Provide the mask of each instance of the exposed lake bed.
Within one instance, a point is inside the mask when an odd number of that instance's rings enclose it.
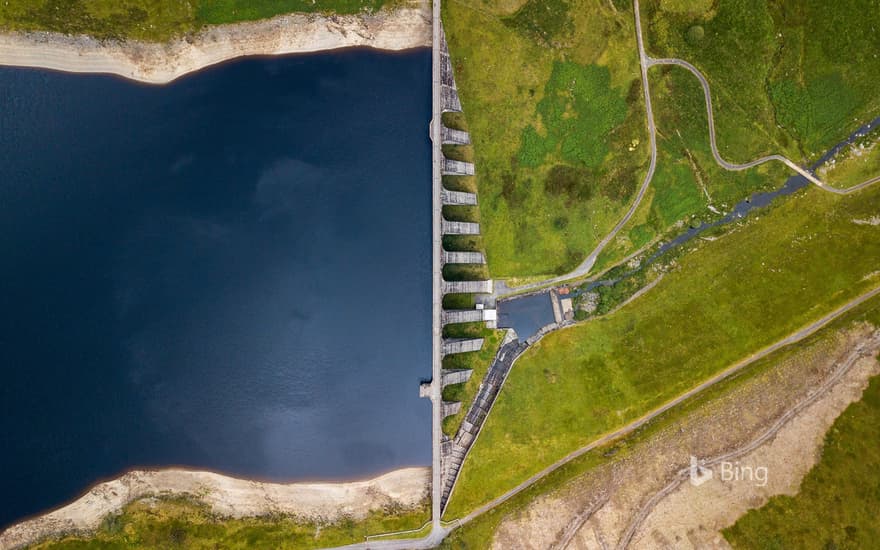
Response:
[[[0,526],[69,501],[94,483],[134,468],[179,465],[269,480],[364,478],[406,466],[430,463],[430,402],[418,399],[418,381],[430,374],[430,144],[426,136],[430,110],[430,54],[425,50],[393,55],[362,51],[238,62],[199,73],[158,89],[100,76],[78,76],[23,69],[0,69],[0,139],[4,153],[0,168],[0,249],[4,256],[0,358],[4,373],[1,425],[9,450],[0,461],[5,474],[0,481]]]

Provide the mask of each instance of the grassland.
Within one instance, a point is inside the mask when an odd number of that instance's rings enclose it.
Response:
[[[504,503],[451,533],[443,543],[442,548],[460,550],[476,550],[490,547],[495,531],[504,518],[522,513],[529,504],[542,495],[555,494],[583,480],[585,475],[601,466],[625,459],[650,442],[654,436],[670,426],[679,424],[682,418],[696,413],[703,414],[706,408],[726,398],[737,388],[750,384],[761,384],[778,365],[788,361],[799,361],[800,353],[808,356],[834,340],[838,333],[857,322],[866,320],[880,327],[880,298],[874,297],[805,340],[781,350],[755,363],[735,376],[723,381],[657,417],[632,434],[589,452],[573,460]]]
[[[821,460],[804,479],[796,496],[776,496],[759,509],[750,511],[723,533],[733,547],[760,550],[806,549],[855,549],[876,547],[880,532],[877,516],[880,505],[880,427],[880,378],[875,377],[859,402],[851,404],[836,421],[826,436]]]
[[[880,134],[880,128],[876,128],[863,136],[855,140],[852,145],[840,151],[836,156],[833,163],[825,168],[819,170],[819,175],[827,181],[832,182],[834,186],[843,188],[858,184],[869,179],[880,175]]]
[[[456,79],[472,138],[479,187],[482,225],[487,256],[494,276],[503,277],[563,273],[578,264],[624,211],[647,162],[648,152],[632,17],[604,1],[539,0],[496,2],[476,0],[451,0],[443,3],[444,26],[453,59]]]
[[[650,54],[659,57],[679,57],[689,60],[703,71],[712,86],[721,152],[735,162],[773,151],[782,151],[796,159],[813,159],[862,123],[875,117],[880,109],[880,97],[875,76],[880,70],[876,29],[880,23],[880,12],[870,0],[848,0],[837,3],[814,0],[798,1],[720,0],[712,3],[695,3],[686,11],[669,9],[671,2],[647,2],[643,10],[649,31],[647,45]]]
[[[676,224],[694,226],[721,216],[710,210],[710,206],[719,212],[727,212],[733,205],[754,192],[779,187],[789,174],[781,164],[767,164],[745,172],[730,172],[717,165],[711,153],[703,93],[698,81],[686,70],[676,67],[653,68],[649,75],[650,88],[656,99],[654,103],[655,121],[658,131],[658,165],[648,194],[643,200],[635,215],[601,255],[596,265],[597,271],[660,238],[682,231]]]
[[[262,19],[289,12],[328,12],[344,14],[370,10],[377,10],[390,3],[386,0],[191,0],[186,2],[178,0],[4,0],[0,5],[0,28],[15,30],[45,30],[69,34],[87,34],[102,39],[120,39],[131,38],[150,41],[161,41],[196,31],[206,25],[229,23]]]
[[[409,511],[393,510],[377,511],[364,520],[346,520],[331,524],[319,524],[287,517],[266,517],[233,519],[216,516],[204,505],[180,497],[176,498],[142,499],[126,506],[120,515],[107,516],[96,534],[90,537],[72,536],[34,546],[36,550],[126,549],[161,550],[183,548],[196,550],[221,548],[230,550],[251,548],[300,549],[328,547],[363,541],[365,536],[400,530],[418,529],[429,519],[430,513],[427,504],[419,509]]]
[[[811,188],[735,227],[716,241],[696,243],[652,291],[612,315],[548,335],[520,358],[470,454],[446,514],[453,519],[500,494],[579,447],[651,410],[748,354],[779,339],[849,299],[879,284],[876,259],[880,256],[880,228],[851,222],[874,214],[880,205],[880,189],[874,189],[842,199]]]
[[[477,0],[451,0],[444,4],[444,20],[463,104],[469,118],[483,201],[481,207],[488,260],[496,277],[521,279],[562,273],[576,266],[618,219],[643,173],[647,151],[629,2],[542,0],[492,2]],[[642,3],[649,54],[659,57],[680,57],[693,62],[708,76],[713,92],[719,143],[723,156],[741,162],[762,154],[781,152],[798,161],[809,162],[880,112],[880,95],[874,74],[880,73],[876,28],[880,28],[880,12],[869,0],[849,0],[840,5],[814,0],[799,2],[748,0],[699,1],[655,0]],[[658,126],[659,166],[649,195],[636,216],[597,264],[601,268],[686,224],[717,216],[709,207],[720,210],[769,185],[781,185],[785,171],[776,166],[731,175],[718,168],[709,154],[702,92],[693,77],[679,69],[655,68],[650,71]]]
[[[877,10],[856,2],[840,7],[820,2],[767,2],[746,0],[722,0],[718,2],[646,2],[643,7],[649,53],[658,57],[679,57],[691,61],[703,71],[712,86],[718,141],[723,157],[739,162],[773,152],[781,152],[800,162],[812,160],[880,112],[876,80],[870,76],[880,68],[877,57],[863,52],[877,50],[876,35],[862,31],[877,23]],[[719,168],[710,154],[702,92],[693,76],[678,68],[662,67],[649,71],[658,135],[658,168],[649,193],[637,214],[600,257],[595,267],[600,270],[655,240],[678,232],[675,223],[692,225],[718,217],[709,207],[722,211],[753,192],[781,184],[788,173],[779,166],[766,166],[743,173],[730,173]],[[852,185],[880,173],[874,155],[865,155],[827,173],[829,181],[841,186]],[[831,48],[840,55],[830,57],[823,48]],[[867,22],[859,17],[861,12],[870,12]],[[851,36],[839,29],[857,29]]]

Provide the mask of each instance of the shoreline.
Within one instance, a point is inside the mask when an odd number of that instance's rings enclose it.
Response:
[[[66,72],[111,74],[148,84],[166,84],[190,73],[239,57],[307,53],[354,47],[368,47],[382,50],[397,51],[431,46],[431,5],[421,0],[417,6],[355,15],[288,14],[265,20],[207,27],[193,35],[176,38],[167,43],[151,43],[135,41],[102,41],[86,36],[72,36],[43,31],[21,32],[0,32],[0,66],[28,67],[55,70]]]
[[[83,35],[76,36],[44,31],[0,31],[0,66],[37,68],[73,73],[110,74],[149,85],[164,85],[184,76],[224,62],[243,57],[314,53],[356,47],[398,51],[432,46],[432,4],[422,0],[409,7],[355,15],[287,14],[264,20],[206,27],[194,34],[175,38],[165,44],[136,41],[102,41]],[[130,503],[151,496],[189,496],[209,506],[217,514],[233,518],[279,514],[330,523],[344,518],[363,519],[372,511],[388,507],[416,508],[430,495],[431,467],[402,468],[367,480],[344,482],[306,482],[274,483],[225,475],[213,472],[177,468],[133,470],[93,485],[78,497],[60,506],[0,529],[0,550],[18,548],[66,533],[93,533],[108,514],[116,513]]]
[[[372,511],[388,507],[415,508],[429,496],[431,475],[430,467],[412,467],[395,470],[367,480],[347,482],[307,482],[273,483],[233,477],[213,472],[175,468],[156,470],[133,470],[113,479],[96,484],[74,500],[45,513],[25,519],[0,531],[0,550],[10,550],[30,545],[49,538],[69,533],[86,533],[95,531],[107,515],[118,512],[131,502],[151,496],[187,496],[207,505],[217,514],[231,518],[254,517],[277,514],[330,523],[344,518],[363,519]]]

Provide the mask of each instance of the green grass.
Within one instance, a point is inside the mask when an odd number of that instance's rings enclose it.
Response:
[[[808,0],[800,2],[774,2],[772,12],[777,31],[781,36],[778,40],[777,63],[768,80],[770,92],[777,114],[777,121],[794,135],[805,157],[814,158],[865,121],[875,117],[880,109],[880,86],[874,77],[880,70],[876,29],[880,28],[880,11],[871,0],[846,0],[832,4],[818,0]]]
[[[627,111],[627,105],[621,91],[611,87],[611,76],[608,68],[595,65],[582,66],[575,63],[556,61],[544,91],[542,100],[538,102],[536,109],[543,131],[539,132],[533,125],[524,129],[518,158],[520,167],[537,168],[544,164],[548,156],[561,159],[565,164],[560,166],[597,169],[608,155],[609,133],[624,121]],[[587,173],[581,180],[598,179],[592,174]]]
[[[449,281],[462,281],[487,280],[489,277],[489,273],[485,264],[447,264],[443,266],[443,279]]]
[[[111,515],[104,519],[100,528],[93,536],[71,536],[33,546],[35,550],[100,550],[121,549],[166,550],[176,548],[199,549],[245,549],[249,548],[302,549],[327,547],[364,541],[364,536],[394,531],[420,528],[431,516],[427,503],[415,510],[388,510],[372,512],[364,521],[346,520],[330,524],[321,524],[284,516],[232,519],[214,515],[207,506],[181,497],[171,498],[163,497],[158,499],[143,499],[127,505],[120,515]]]
[[[697,80],[685,70],[675,66],[652,70],[649,77],[654,101],[655,119],[658,131],[658,163],[650,189],[635,215],[600,257],[595,269],[612,264],[645,245],[658,236],[673,236],[683,230],[674,226],[680,222],[691,226],[720,217],[709,209],[710,204],[719,211],[727,212],[737,202],[754,192],[781,186],[790,173],[779,163],[769,164],[741,172],[731,172],[719,167],[712,156],[708,138],[708,127],[702,90]]]
[[[646,2],[643,6],[643,17],[647,20],[649,53],[661,57],[678,57],[686,59],[701,69],[711,84],[722,155],[740,162],[762,154],[780,151],[796,159],[813,158],[844,137],[862,122],[874,117],[880,107],[880,88],[875,77],[880,70],[876,29],[880,27],[880,12],[872,0],[849,0],[839,3],[811,0],[800,1],[718,0],[709,8],[682,11],[676,7],[677,1]],[[692,31],[696,25],[703,29],[703,37],[695,40]]]
[[[479,209],[477,206],[461,205],[442,205],[442,214],[445,219],[450,220],[480,223]]]
[[[442,183],[445,188],[455,191],[461,191],[475,193],[477,192],[477,187],[476,178],[473,176],[451,176],[447,175],[442,177]]]
[[[569,2],[565,0],[528,0],[511,16],[504,18],[505,24],[531,38],[550,46],[557,44],[560,39],[564,39],[572,33],[574,26],[569,12],[571,7]]]
[[[819,177],[834,187],[843,188],[858,184],[880,174],[880,128],[877,128],[858,139],[850,146],[839,152],[831,165],[819,170]]]
[[[452,294],[448,294],[444,295],[442,305],[444,309],[473,309],[475,306],[475,295],[471,294],[465,294],[456,293]]]
[[[449,111],[451,112],[443,112],[441,115],[442,124],[448,128],[468,131],[467,123],[463,113]]]
[[[15,30],[46,30],[69,34],[87,34],[103,39],[113,39],[132,38],[144,40],[165,40],[173,36],[192,32],[198,27],[197,10],[193,3],[168,0],[4,0],[0,5],[0,27]]]
[[[376,11],[390,3],[386,0],[201,0],[197,14],[199,21],[205,24],[214,24],[263,19],[290,12],[328,12],[342,14],[349,14],[364,11]]]
[[[762,0],[718,0],[710,10],[694,13],[683,13],[676,9],[670,9],[667,2],[647,2],[642,5],[643,28],[647,34],[646,46],[650,54],[659,57],[679,57],[690,61],[705,74],[712,88],[719,147],[723,155],[730,160],[740,162],[787,147],[790,141],[786,133],[776,127],[773,106],[765,90],[765,79],[772,69],[778,45],[774,34],[776,30],[769,5]],[[688,31],[695,25],[702,27],[704,35],[700,40],[688,40]],[[795,149],[786,149],[791,154]]]
[[[444,249],[450,251],[481,251],[483,248],[483,238],[479,235],[444,235],[442,241]]]
[[[454,145],[446,144],[441,146],[443,154],[446,158],[466,162],[473,163],[474,159],[472,146],[468,145]]]
[[[453,333],[454,336],[467,337],[484,337],[483,347],[480,351],[446,356],[443,361],[443,368],[450,369],[473,369],[473,373],[466,383],[448,386],[443,389],[443,400],[463,402],[461,412],[443,419],[443,432],[451,437],[456,434],[462,421],[486,374],[504,337],[505,331],[486,329],[483,323],[476,323],[480,326],[476,331],[464,333]]]
[[[664,413],[629,435],[586,453],[533,484],[521,493],[462,527],[454,530],[444,541],[440,548],[460,550],[480,550],[491,547],[493,537],[500,523],[507,517],[516,517],[539,497],[571,490],[578,483],[589,482],[588,476],[599,467],[623,460],[650,444],[653,437],[693,414],[701,415],[739,388],[749,385],[762,385],[770,382],[781,364],[797,365],[807,363],[812,355],[827,355],[827,346],[833,346],[838,334],[858,322],[867,321],[880,327],[880,297],[867,301],[807,339],[780,350]]]
[[[739,162],[772,152],[781,152],[798,161],[807,162],[837,143],[860,124],[880,113],[880,91],[873,75],[880,70],[880,60],[865,51],[877,52],[876,34],[866,33],[865,29],[878,26],[878,11],[864,2],[852,2],[844,9],[821,2],[763,2],[756,0],[722,0],[712,3],[663,0],[642,4],[649,51],[656,56],[677,56],[691,61],[703,71],[712,86],[719,146],[727,159]],[[651,185],[655,192],[646,198],[637,215],[602,254],[596,268],[610,265],[657,238],[677,234],[676,223],[695,224],[717,217],[707,206],[721,210],[768,186],[780,186],[789,173],[780,165],[766,165],[750,171],[733,173],[719,169],[710,153],[703,95],[695,78],[681,68],[657,67],[649,71],[658,135],[658,168]],[[871,154],[840,169],[841,185],[850,185],[880,173]],[[819,45],[838,54],[832,58]],[[854,29],[851,35],[838,29]]]
[[[471,134],[480,194],[480,209],[487,256],[495,277],[524,277],[565,272],[580,263],[624,211],[647,161],[646,131],[638,77],[638,65],[631,15],[597,0],[531,0],[527,2],[492,2],[476,0],[452,0],[443,3],[444,26],[452,55],[456,79]]]
[[[610,316],[550,334],[521,357],[512,372],[464,467],[446,514],[453,519],[498,495],[570,452],[658,406],[748,354],[779,339],[854,296],[879,284],[876,259],[880,256],[880,229],[852,223],[852,219],[870,216],[880,205],[880,187],[841,199],[812,188],[763,213],[715,241],[692,244],[690,250],[650,293]]]
[[[4,0],[0,5],[0,28],[15,30],[44,30],[70,34],[87,34],[102,39],[123,39],[130,38],[149,41],[162,41],[199,30],[205,25],[255,20],[291,12],[328,12],[344,14],[377,10],[390,3],[386,0],[171,0]]]
[[[732,526],[723,531],[725,538],[736,548],[771,550],[798,549],[856,549],[876,547],[880,536],[880,524],[876,521],[880,508],[880,419],[880,377],[874,377],[860,402],[851,404],[836,421],[826,435],[821,460],[804,479],[796,496],[775,496],[761,508],[749,511]]]
[[[487,256],[494,274],[504,279],[563,273],[577,265],[621,216],[643,174],[647,150],[629,2],[551,0],[495,3],[477,0],[451,0],[444,4],[444,20],[464,108],[469,117],[481,195],[481,209]],[[843,7],[818,0],[799,2],[748,0],[701,1],[655,0],[642,4],[649,52],[656,56],[674,56],[690,60],[704,72],[712,85],[719,146],[726,159],[741,161],[779,151],[802,163],[814,158],[880,111],[880,85],[872,75],[880,73],[875,28],[880,28],[880,11],[868,0],[848,0]],[[650,71],[658,125],[660,154],[653,198],[638,223],[630,223],[598,265],[606,265],[672,230],[675,223],[711,219],[710,204],[722,210],[771,182],[782,183],[785,171],[776,166],[730,175],[717,167],[708,150],[702,93],[693,76],[679,69],[654,68]]]

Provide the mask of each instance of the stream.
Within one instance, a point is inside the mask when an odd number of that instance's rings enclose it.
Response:
[[[669,252],[686,243],[710,229],[738,221],[757,210],[767,206],[780,197],[789,196],[811,184],[807,179],[799,175],[795,175],[788,178],[781,187],[773,191],[757,192],[736,204],[730,211],[717,220],[706,222],[691,228],[669,241],[662,244],[636,268],[616,278],[604,279],[593,281],[572,290],[571,297],[580,295],[601,286],[612,286],[634,275],[655,262]],[[535,293],[499,300],[497,304],[499,328],[513,328],[522,341],[536,333],[540,328],[554,322],[549,293],[552,288],[547,288]],[[814,172],[833,158],[843,149],[853,144],[856,140],[880,126],[880,116],[861,126],[847,137],[821,156],[809,169]]]

